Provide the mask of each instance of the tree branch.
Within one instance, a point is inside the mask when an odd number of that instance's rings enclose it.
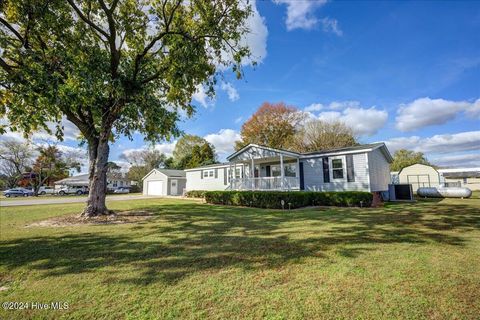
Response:
[[[4,19],[1,16],[0,18],[0,23],[1,23],[6,27],[17,37],[20,42],[24,43],[24,39],[18,31],[9,23]]]
[[[76,5],[73,0],[67,0],[67,1],[77,14],[80,18],[82,20],[98,32],[107,38],[109,37],[108,33],[106,32],[90,20],[86,17],[83,13]]]

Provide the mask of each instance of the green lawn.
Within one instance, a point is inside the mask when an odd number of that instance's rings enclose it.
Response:
[[[131,209],[147,210],[156,214],[153,219],[130,224],[65,227],[24,227],[33,221],[78,212],[83,204],[1,208],[0,287],[8,287],[0,293],[0,301],[39,302],[66,301],[70,309],[63,311],[0,311],[0,319],[52,318],[101,319],[197,319],[202,318],[225,319],[238,318],[305,319],[478,319],[480,314],[480,198],[419,201],[415,204],[390,204],[380,209],[338,208],[287,211],[221,207],[183,200],[159,199],[112,202],[109,207],[116,210]]]

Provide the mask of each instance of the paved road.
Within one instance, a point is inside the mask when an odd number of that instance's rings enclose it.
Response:
[[[12,200],[0,200],[0,207],[15,206],[37,205],[54,204],[79,203],[86,202],[87,197],[78,197],[60,196],[57,198],[30,198],[23,200],[18,199]],[[113,196],[107,196],[107,201],[121,201],[143,199],[149,199],[156,198],[152,196],[136,195],[115,195]]]

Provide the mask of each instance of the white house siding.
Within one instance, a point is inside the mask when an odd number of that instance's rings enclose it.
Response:
[[[314,158],[305,158],[300,160],[303,164],[304,182],[305,190],[314,191],[369,191],[369,181],[367,161],[366,153],[361,153],[357,154],[353,154],[353,159],[355,182],[347,182],[346,171],[344,171],[344,180],[340,182],[331,180],[331,183],[324,183],[323,178],[323,172],[322,157]],[[344,160],[344,166],[346,166],[346,161]]]
[[[148,182],[151,181],[162,181],[162,195],[167,195],[168,190],[168,186],[167,181],[168,183],[168,177],[165,175],[157,171],[154,171],[143,180],[143,192],[144,196],[149,194],[148,189]]]
[[[186,176],[187,180],[186,187],[187,191],[194,190],[209,190],[207,191],[216,190],[224,190],[228,188],[228,172],[227,175],[227,184],[225,184],[225,170],[229,171],[228,170],[228,166],[224,166],[220,167],[210,167],[186,171]],[[203,171],[208,171],[210,170],[214,170],[214,177],[202,177]]]
[[[389,163],[380,149],[376,149],[368,153],[368,164],[370,176],[370,188],[372,192],[379,191],[384,191],[388,190],[388,185],[391,179],[390,172],[390,165]]]

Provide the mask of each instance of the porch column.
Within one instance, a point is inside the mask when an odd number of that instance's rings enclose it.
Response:
[[[252,156],[251,161],[251,190],[254,190],[254,177],[255,179],[254,172],[254,159]]]
[[[281,190],[284,190],[284,167],[283,158],[283,154],[280,154],[280,162],[281,178]]]

